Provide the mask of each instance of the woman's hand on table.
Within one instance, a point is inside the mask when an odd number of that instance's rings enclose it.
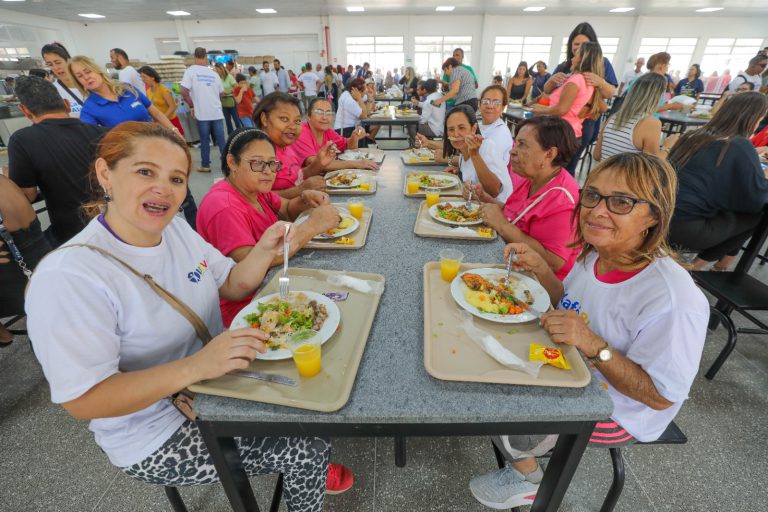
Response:
[[[554,342],[575,346],[587,357],[593,357],[597,355],[598,351],[604,347],[605,343],[599,336],[592,332],[583,320],[575,310],[554,310],[543,314],[541,318],[541,326],[547,331]]]
[[[267,350],[263,342],[270,338],[268,334],[260,330],[252,328],[243,328],[234,330],[228,330],[215,337],[200,350],[188,358],[191,365],[194,378],[198,380],[205,380],[217,378],[233,370],[247,368],[256,357],[258,353],[263,353]]]
[[[352,168],[359,169],[371,170],[375,171],[379,170],[379,165],[372,160],[357,160],[352,162],[353,164]]]
[[[551,272],[548,265],[541,255],[532,249],[526,243],[508,243],[504,249],[504,262],[507,263],[513,248],[515,253],[512,256],[513,265],[512,269],[516,271],[526,271],[531,272],[538,276],[543,275],[547,272]]]
[[[480,207],[480,211],[481,217],[484,223],[498,232],[500,227],[509,222],[504,215],[502,208],[496,202],[485,202]]]
[[[325,179],[321,176],[315,175],[317,176],[312,176],[303,181],[299,187],[302,192],[308,190],[325,190],[326,186]]]
[[[341,217],[337,208],[329,204],[324,204],[316,208],[310,213],[308,221],[313,227],[314,234],[319,234],[338,227]]]
[[[315,208],[324,205],[330,204],[330,198],[328,194],[324,192],[316,190],[306,190],[302,191],[300,196],[305,205],[311,208]]]
[[[454,174],[454,175],[458,175],[459,170],[458,168],[453,166],[450,166],[443,170],[443,172]]]

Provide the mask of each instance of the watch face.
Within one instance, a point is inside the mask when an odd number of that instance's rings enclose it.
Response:
[[[598,354],[598,358],[602,361],[607,361],[611,359],[612,355],[611,350],[607,348],[603,348]]]

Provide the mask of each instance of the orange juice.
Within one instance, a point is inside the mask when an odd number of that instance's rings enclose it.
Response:
[[[359,220],[363,218],[363,209],[364,207],[362,202],[349,202],[347,206],[351,215]]]
[[[418,180],[414,179],[409,179],[407,183],[407,190],[409,194],[417,194],[419,191],[419,186],[420,184]]]
[[[367,181],[360,183],[359,188],[366,191],[370,190],[370,183]]]
[[[321,369],[321,347],[316,344],[307,344],[297,347],[292,353],[295,364],[300,375],[308,378],[317,375]]]
[[[454,259],[441,259],[441,276],[443,280],[449,282],[453,280],[457,275],[460,269],[461,261]]]
[[[431,207],[439,202],[439,191],[436,191],[428,190],[426,194],[426,199],[427,207]]]

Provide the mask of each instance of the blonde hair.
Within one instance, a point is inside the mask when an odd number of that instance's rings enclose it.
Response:
[[[632,86],[615,115],[611,117],[611,123],[615,129],[620,129],[626,125],[636,116],[643,118],[648,117],[655,113],[659,105],[660,100],[666,91],[667,85],[666,77],[658,73],[647,73],[632,82]]]
[[[584,42],[579,49],[580,60],[578,64],[573,70],[574,73],[581,73],[590,72],[604,78],[604,62],[601,47],[597,42]],[[599,89],[595,87],[589,103],[588,102],[589,109],[584,117],[596,119],[600,115],[601,99],[601,95]]]
[[[641,268],[657,259],[668,256],[675,258],[675,254],[668,246],[666,242],[675,205],[677,189],[677,176],[672,166],[666,161],[654,156],[641,153],[620,153],[603,161],[591,171],[584,185],[585,190],[602,174],[611,171],[624,178],[630,192],[637,198],[648,202],[651,212],[657,223],[648,228],[641,245],[622,257],[620,263],[630,269]],[[576,225],[575,242],[571,245],[582,248],[577,261],[583,261],[595,248],[585,241],[579,220],[582,206],[580,202],[574,211],[574,221]]]
[[[123,96],[127,91],[138,97],[138,92],[135,88],[128,84],[121,84],[117,83],[109,77],[101,66],[87,56],[77,55],[72,58],[67,64],[68,73],[70,78],[84,97],[87,97],[91,91],[87,90],[74,75],[72,71],[72,65],[76,63],[81,65],[86,69],[101,76],[102,79],[109,89],[117,96]]]

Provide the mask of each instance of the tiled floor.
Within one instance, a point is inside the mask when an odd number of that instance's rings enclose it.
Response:
[[[722,329],[709,335],[702,362],[702,374],[696,379],[690,397],[676,421],[690,440],[685,446],[636,446],[626,450],[627,480],[617,511],[633,512],[764,511],[768,502],[768,445],[765,441],[768,404],[768,337],[740,335],[738,347],[713,382],[702,378],[725,342]],[[0,511],[131,511],[171,510],[161,488],[135,482],[111,466],[95,444],[85,422],[74,421],[60,407],[50,403],[47,386],[26,339],[22,338],[0,353]],[[347,464],[356,473],[356,486],[348,493],[327,498],[325,510],[350,512],[419,511],[487,511],[473,499],[466,486],[470,478],[494,467],[493,453],[487,438],[415,438],[408,440],[408,465],[404,468],[395,467],[392,439],[335,439],[333,459]],[[607,450],[587,450],[564,501],[563,511],[597,511],[610,483],[611,467]],[[227,511],[229,506],[219,484],[181,490],[190,511]],[[252,481],[263,509],[267,506],[275,478],[262,476]],[[193,174],[191,187],[198,200],[217,176],[215,172],[209,175]],[[768,270],[756,267],[755,276],[768,280]],[[7,156],[0,154],[0,166],[6,163]]]

